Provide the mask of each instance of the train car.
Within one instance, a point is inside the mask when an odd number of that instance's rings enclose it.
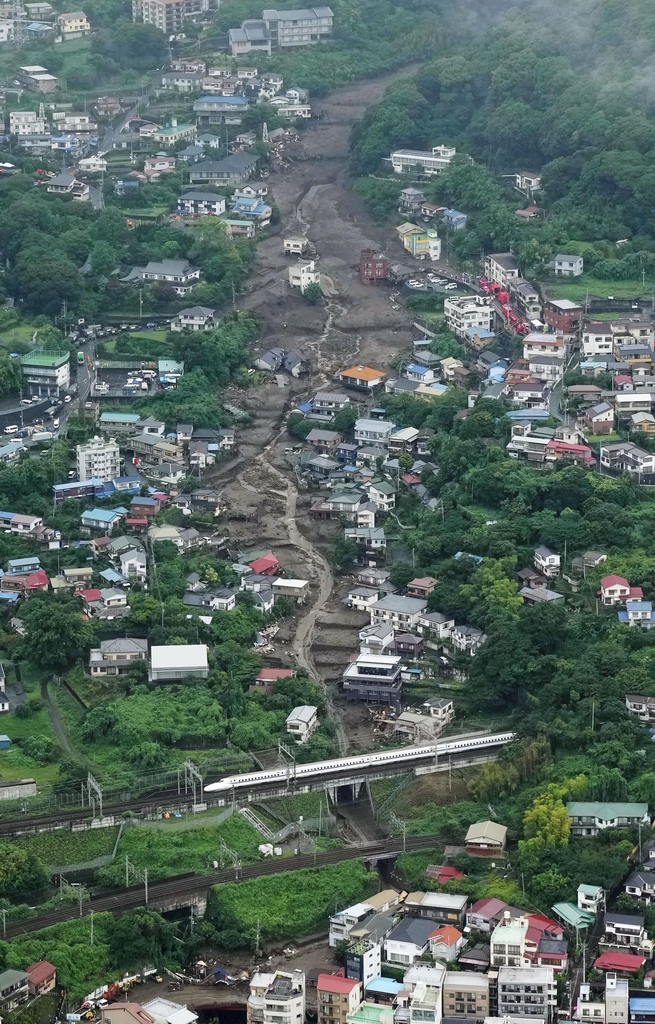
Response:
[[[347,758],[342,758],[321,762],[312,762],[295,766],[293,775],[296,780],[330,774],[407,763],[427,757],[440,756],[471,751],[508,743],[514,738],[514,733],[507,732],[488,736],[457,738],[442,743],[400,748]],[[286,768],[249,773],[228,777],[205,786],[205,792],[226,792],[234,789],[255,788],[277,782],[285,782],[289,776]]]

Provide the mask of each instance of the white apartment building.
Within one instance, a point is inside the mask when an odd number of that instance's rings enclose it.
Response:
[[[115,439],[105,441],[97,436],[85,443],[77,445],[76,454],[77,475],[80,481],[85,481],[91,479],[98,479],[106,482],[120,476],[120,456],[119,445]]]
[[[333,948],[340,942],[345,941],[349,936],[351,931],[361,922],[367,917],[373,913],[373,907],[368,902],[361,902],[347,908],[331,917],[329,927],[329,946]]]
[[[11,111],[9,117],[10,134],[15,135],[29,135],[44,134],[46,130],[46,121],[42,118],[37,118],[37,111]]]
[[[0,43],[11,42],[14,40],[14,23],[10,20],[0,20]]]
[[[299,970],[291,973],[279,971],[275,973],[256,973],[252,978],[250,984],[250,993],[247,1003],[247,1024],[303,1024],[305,1017],[305,974]]]
[[[515,258],[511,253],[496,253],[485,256],[484,271],[485,277],[490,281],[498,284],[505,289],[509,289],[510,281],[515,281],[521,276],[519,268]]]
[[[417,151],[406,149],[391,152],[390,159],[394,172],[400,174],[409,174],[416,173],[428,176],[442,173],[447,170],[450,163],[456,154],[456,148],[440,145],[433,147],[431,151]]]
[[[557,1002],[557,986],[555,981],[553,968],[539,967],[500,967],[498,971],[498,1016],[503,1017],[520,1016],[541,1018],[548,1022],[552,1020],[555,1013]]]
[[[427,608],[427,601],[419,598],[413,598],[395,594],[391,594],[382,598],[371,607],[371,626],[386,623],[397,629],[411,632],[416,627],[421,616]]]
[[[487,296],[480,296],[469,295],[461,297],[446,298],[444,304],[444,314],[448,328],[459,337],[463,337],[467,329],[472,327],[491,330],[494,318],[493,300]]]
[[[215,5],[212,0],[132,0],[132,14],[134,22],[141,22],[145,24],[152,24],[167,34],[182,31],[185,17],[206,13]]]
[[[410,993],[409,1006],[409,1024],[440,1024],[442,1017],[442,997],[444,981],[446,973],[445,967],[438,963],[431,965],[414,963],[406,972],[403,979],[404,990]]]
[[[282,10],[268,9],[263,11],[262,20],[266,28],[270,33],[271,46],[283,48],[310,45],[314,44],[331,35],[333,26],[333,12],[328,6],[321,6],[299,10]]]

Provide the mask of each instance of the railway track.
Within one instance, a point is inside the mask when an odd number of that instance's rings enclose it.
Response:
[[[335,850],[299,855],[292,859],[270,860],[238,868],[234,868],[213,872],[205,875],[185,874],[151,883],[148,888],[148,905],[174,909],[171,904],[197,894],[205,894],[212,885],[240,881],[296,870],[333,864],[352,859],[363,858],[389,857],[403,852],[403,842],[395,839],[375,842]],[[103,912],[120,913],[145,905],[145,891],[143,885],[120,889],[114,893],[97,895],[80,908],[73,906],[26,920],[6,924],[6,939],[28,933],[83,916]],[[404,844],[406,852],[428,849],[445,841],[442,837],[435,835],[422,836],[408,836]]]

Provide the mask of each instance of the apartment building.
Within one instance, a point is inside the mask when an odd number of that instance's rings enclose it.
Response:
[[[406,597],[401,595],[391,594],[382,598],[371,607],[371,625],[376,625],[386,623],[401,631],[410,632],[417,626],[420,617],[427,607],[427,601],[422,599]]]
[[[599,950],[617,950],[650,957],[653,949],[653,941],[648,939],[643,916],[638,915],[611,913],[605,913],[604,918],[604,931],[599,943]]]
[[[132,13],[133,21],[154,25],[166,34],[178,32],[182,30],[185,18],[205,13],[215,7],[215,0],[132,0]]]
[[[356,421],[354,427],[354,437],[356,443],[367,445],[368,444],[386,445],[393,429],[393,424],[385,420],[377,420],[361,418]]]
[[[77,445],[76,456],[77,476],[80,481],[96,479],[106,482],[120,476],[120,452],[118,442],[114,439],[105,441],[97,436],[85,443]]]
[[[333,12],[328,6],[321,6],[306,9],[294,10],[282,10],[268,9],[263,11],[262,20],[269,33],[272,48],[285,48],[310,45],[316,44],[331,35],[333,27]]]
[[[299,970],[292,973],[279,971],[274,974],[256,974],[251,981],[251,992],[247,1004],[247,1024],[303,1024],[305,1017],[305,974]],[[256,992],[252,993],[255,986]]]
[[[566,804],[568,816],[571,820],[571,831],[573,835],[593,837],[605,828],[617,828],[628,827],[643,824],[649,824],[648,804],[644,802],[570,802]]]
[[[501,967],[519,967],[527,965],[528,961],[524,956],[526,939],[529,923],[527,917],[512,918],[509,911],[505,911],[503,916],[491,935],[491,965]]]
[[[456,154],[456,148],[438,145],[427,151],[417,151],[404,149],[392,152],[389,158],[395,173],[402,174],[420,174],[428,177],[442,173],[448,169],[450,163]]]
[[[459,971],[446,971],[443,984],[443,1007],[445,1016],[473,1020],[482,1020],[489,1015],[489,979],[488,975],[475,972]]]
[[[555,981],[553,968],[541,967],[500,967],[498,971],[498,1016],[503,1017],[521,1016],[530,1017],[539,1017],[548,1022],[552,1021],[557,1006],[557,986]]]
[[[354,1013],[360,1006],[363,996],[363,986],[361,981],[330,974],[320,974],[317,981],[317,1024],[346,1024],[348,1014]]]
[[[536,356],[556,356],[563,360],[565,353],[565,344],[563,335],[559,335],[548,332],[534,331],[524,336],[523,343],[523,359],[530,359]]]
[[[500,285],[504,290],[509,290],[510,282],[520,279],[520,271],[515,258],[511,253],[496,253],[485,256],[484,271],[485,277],[490,281]]]
[[[354,662],[348,665],[342,676],[343,689],[346,700],[363,703],[396,706],[400,704],[402,693],[401,666],[401,657],[396,655],[372,654],[360,653]]]
[[[462,297],[446,298],[444,305],[444,314],[448,328],[459,337],[464,337],[468,328],[477,328],[490,331],[492,327],[494,318],[493,300],[488,296],[467,295]]]

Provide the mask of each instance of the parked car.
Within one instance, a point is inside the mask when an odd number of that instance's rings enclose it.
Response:
[[[7,434],[13,434],[17,432],[18,430],[18,425],[16,424],[10,424],[4,428],[4,432]]]

